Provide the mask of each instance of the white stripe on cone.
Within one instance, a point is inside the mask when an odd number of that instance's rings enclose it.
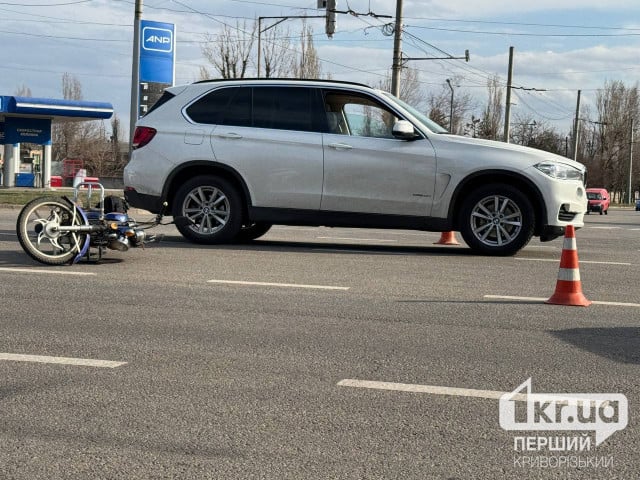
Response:
[[[578,268],[573,269],[569,268],[560,268],[558,275],[558,280],[569,281],[580,281],[580,274]]]
[[[577,250],[577,245],[575,237],[566,237],[564,238],[563,249],[566,250]]]

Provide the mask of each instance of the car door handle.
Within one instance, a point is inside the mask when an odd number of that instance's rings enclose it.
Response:
[[[230,132],[228,133],[224,133],[214,134],[214,136],[219,138],[234,139],[239,139],[243,138],[242,135],[236,133]]]
[[[331,143],[327,145],[329,146],[327,147],[333,148],[339,150],[348,150],[353,148],[351,145],[342,143]]]

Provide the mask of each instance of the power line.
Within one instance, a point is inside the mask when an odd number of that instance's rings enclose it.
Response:
[[[474,20],[454,19],[427,17],[404,17],[408,19],[424,20],[461,23],[471,23],[486,24],[505,25],[510,26],[514,25],[521,26],[547,27],[556,28],[593,29],[604,30],[640,31],[639,28],[601,26],[570,25],[564,24],[549,24],[535,23],[513,22],[496,21]]]
[[[78,0],[64,3],[46,4],[25,4],[24,2],[18,3],[0,2],[0,5],[14,6],[27,7],[49,7],[64,6],[91,2],[94,0]]]
[[[640,36],[640,33],[603,34],[574,34],[568,33],[552,34],[530,33],[505,31],[501,32],[455,29],[432,27],[413,25],[407,25],[407,27],[430,30],[463,33],[487,35],[514,36],[544,37],[559,38],[569,37],[574,38],[582,38],[586,37],[597,38],[626,37],[635,37]]]

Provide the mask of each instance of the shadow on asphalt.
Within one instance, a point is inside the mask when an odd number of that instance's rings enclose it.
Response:
[[[582,349],[617,362],[632,364],[640,364],[640,327],[616,327],[606,328],[579,328],[551,331],[550,333],[561,340]]]
[[[464,245],[455,247],[439,246],[430,247],[414,246],[363,245],[357,244],[279,241],[271,240],[258,240],[241,244],[215,245],[195,244],[188,241],[179,235],[164,235],[161,241],[148,244],[145,248],[164,248],[187,249],[216,250],[251,251],[282,251],[296,253],[309,253],[326,254],[328,249],[332,253],[353,255],[362,254],[397,255],[401,254],[412,255],[455,255],[478,256]]]
[[[46,268],[49,267],[55,267],[38,262],[27,255],[20,247],[16,239],[16,249],[13,251],[0,251],[0,266],[5,267],[14,267],[18,268],[23,267],[33,267],[37,266]],[[85,264],[92,265],[102,265],[115,264],[123,262],[123,259],[105,256],[97,263],[93,258],[91,261],[81,260],[77,265],[81,265]],[[63,264],[62,267],[69,264]]]

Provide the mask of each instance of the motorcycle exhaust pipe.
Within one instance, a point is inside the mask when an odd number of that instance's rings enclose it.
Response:
[[[119,251],[123,252],[128,250],[129,248],[129,242],[127,238],[123,237],[119,237],[111,239],[107,246],[110,249]]]

